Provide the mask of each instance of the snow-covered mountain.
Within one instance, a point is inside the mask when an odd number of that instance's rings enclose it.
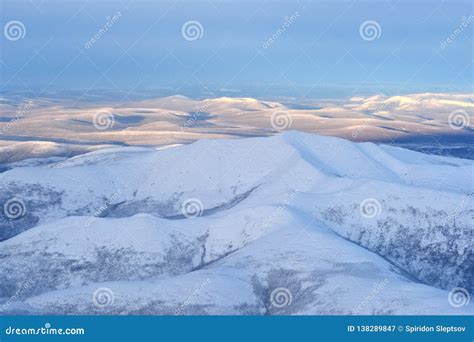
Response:
[[[468,293],[474,292],[473,219],[473,161],[429,155],[398,148],[294,132],[288,132],[269,137],[228,140],[201,140],[189,145],[160,150],[136,147],[117,147],[96,151],[43,165],[35,160],[32,167],[26,162],[0,174],[0,202],[5,206],[0,220],[0,311],[7,313],[104,314],[473,314],[473,304],[456,307],[449,293],[461,287]]]

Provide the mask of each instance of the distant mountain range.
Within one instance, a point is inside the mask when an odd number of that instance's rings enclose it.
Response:
[[[284,130],[295,130],[344,138],[354,141],[369,141],[402,146],[425,152],[474,159],[473,144],[474,138],[473,123],[474,97],[470,94],[421,93],[398,96],[382,96],[354,97],[343,100],[307,100],[303,102],[288,98],[272,101],[266,101],[249,98],[233,98],[193,99],[182,96],[175,96],[130,102],[102,99],[98,93],[96,101],[85,101],[80,98],[66,97],[32,99],[4,95],[0,100],[0,164],[16,162],[29,158],[58,157],[64,158],[112,146],[166,146],[189,143],[202,139],[237,138],[255,136],[268,136]]]

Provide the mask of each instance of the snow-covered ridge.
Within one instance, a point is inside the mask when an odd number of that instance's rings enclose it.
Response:
[[[0,302],[14,296],[21,284],[32,283],[20,296],[22,302],[6,306],[6,312],[67,313],[175,313],[184,314],[207,313],[253,314],[410,313],[465,313],[473,308],[452,309],[447,299],[448,290],[461,286],[472,293],[473,269],[473,161],[428,155],[397,148],[288,131],[273,137],[232,140],[202,140],[189,145],[162,150],[123,147],[96,151],[44,166],[14,168],[0,174],[0,204],[16,198],[23,206],[23,216],[14,219],[1,215],[0,225]],[[91,295],[100,285],[114,290],[116,302],[105,310],[90,302]],[[273,289],[283,287],[291,292],[293,304],[284,307],[272,306],[267,299]],[[375,284],[378,289],[370,301],[365,300]]]

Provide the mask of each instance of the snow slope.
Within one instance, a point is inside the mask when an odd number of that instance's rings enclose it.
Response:
[[[473,161],[428,155],[402,149],[368,143],[357,144],[341,139],[288,131],[272,137],[232,140],[202,140],[189,145],[162,150],[122,147],[96,151],[44,166],[17,167],[0,174],[0,203],[16,199],[23,209],[21,217],[14,219],[1,215],[0,223],[0,309],[8,313],[131,314],[472,314],[472,304],[457,308],[449,303],[448,292],[459,286],[472,293],[474,272],[473,245]],[[105,292],[106,306],[96,301],[101,291]]]

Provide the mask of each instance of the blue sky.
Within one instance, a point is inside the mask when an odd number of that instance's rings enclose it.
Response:
[[[448,45],[440,45],[474,13],[471,1],[180,1],[91,1],[3,0],[0,21],[2,29],[13,20],[20,21],[25,27],[24,37],[17,40],[8,40],[4,33],[1,37],[1,91],[28,90],[40,95],[55,90],[89,90],[106,89],[135,92],[150,89],[166,89],[170,92],[198,95],[202,92],[262,96],[286,95],[301,97],[336,96],[372,93],[401,93],[435,91],[445,92],[472,91],[473,65],[473,22],[469,21]],[[202,27],[202,37],[188,41],[182,34],[183,23],[197,20]],[[378,24],[376,39],[364,39],[360,32],[361,25],[368,21]],[[119,18],[88,49],[84,45],[107,24],[107,18],[119,14]],[[264,46],[271,36],[277,37],[269,46]],[[284,22],[292,16],[294,20],[285,27]]]

